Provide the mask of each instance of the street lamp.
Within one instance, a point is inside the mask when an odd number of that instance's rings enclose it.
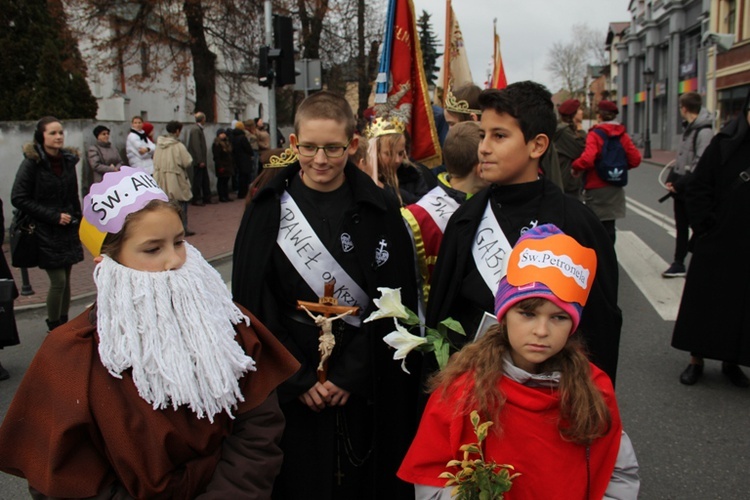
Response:
[[[594,110],[593,112],[594,106],[593,108],[594,104],[593,99],[595,95],[593,91],[589,91],[587,95],[588,95],[589,100],[590,120],[593,120],[594,116]]]
[[[648,159],[652,158],[651,152],[650,129],[650,106],[651,98],[650,91],[654,75],[654,71],[648,67],[647,69],[643,71],[643,76],[646,87],[646,127],[643,158]]]

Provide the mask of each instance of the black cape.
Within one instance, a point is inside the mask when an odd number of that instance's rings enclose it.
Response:
[[[273,498],[330,498],[352,490],[336,490],[334,477],[336,456],[345,466],[349,461],[348,450],[362,459],[373,443],[368,464],[353,473],[365,473],[359,491],[366,490],[359,498],[413,498],[413,487],[397,479],[395,473],[413,438],[417,423],[417,398],[421,356],[415,353],[406,362],[413,375],[407,375],[393,359],[393,351],[381,339],[395,328],[391,320],[385,319],[365,324],[357,331],[344,330],[342,336],[351,335],[347,349],[354,348],[365,354],[370,372],[366,377],[352,377],[351,373],[363,373],[360,369],[341,366],[344,361],[332,359],[328,379],[353,393],[344,413],[330,407],[315,415],[297,400],[297,396],[314,384],[318,357],[317,352],[311,354],[308,339],[317,344],[317,328],[302,315],[288,311],[289,297],[277,296],[280,289],[275,280],[293,281],[299,284],[291,299],[315,299],[310,289],[295,272],[282,276],[274,276],[272,270],[279,267],[277,239],[280,223],[280,197],[300,171],[299,163],[295,163],[284,170],[256,195],[244,214],[235,244],[232,287],[235,300],[249,309],[275,334],[303,365],[299,372],[278,390],[287,420],[285,464]],[[342,266],[356,266],[349,272],[371,299],[380,297],[377,287],[401,288],[403,303],[415,311],[417,299],[413,252],[410,239],[395,199],[379,188],[353,164],[348,163],[344,170],[353,204],[343,209],[341,232],[349,235],[355,248]],[[336,419],[345,416],[353,450],[336,449]],[[377,265],[375,251],[384,238],[390,255],[385,264]],[[361,315],[365,319],[373,309],[372,303]],[[288,452],[290,446],[296,448],[292,454]],[[301,200],[296,200],[303,211]],[[306,454],[301,460],[294,458]]]
[[[617,366],[622,315],[617,303],[619,272],[614,247],[603,226],[593,213],[580,202],[565,194],[549,180],[543,177],[537,181],[521,185],[501,186],[493,185],[472,197],[455,212],[447,225],[434,273],[426,317],[429,327],[450,316],[460,322],[472,338],[484,311],[494,313],[494,297],[478,274],[472,255],[472,243],[490,197],[503,206],[498,210],[505,215],[499,218],[500,225],[511,245],[516,244],[522,224],[516,223],[535,219],[541,224],[552,223],[581,244],[596,251],[598,260],[596,276],[579,327],[588,348],[591,361],[609,375],[614,385]],[[467,338],[457,336],[453,341],[459,344],[467,343]],[[431,357],[425,357],[425,368],[428,372],[436,367],[427,365]]]
[[[750,215],[750,182],[739,182],[739,173],[750,167],[750,128],[745,112],[724,128],[711,142],[704,152],[687,187],[686,198],[689,219],[694,232],[691,242],[692,256],[672,339],[672,346],[698,356],[750,366],[750,310],[747,306],[750,301],[750,258],[750,233],[747,229],[747,222]],[[742,110],[746,110],[750,100],[750,94]]]

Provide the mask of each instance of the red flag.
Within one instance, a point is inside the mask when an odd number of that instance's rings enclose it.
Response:
[[[388,18],[394,20],[386,26],[386,40],[390,39],[390,43],[384,43],[381,59],[375,108],[377,116],[396,117],[404,122],[411,139],[411,156],[414,160],[429,166],[440,165],[442,155],[428,91],[412,0],[390,0]]]
[[[494,45],[493,70],[492,79],[490,83],[490,88],[501,89],[507,87],[507,82],[502,61],[500,45],[500,38],[496,30],[496,18],[494,21]]]

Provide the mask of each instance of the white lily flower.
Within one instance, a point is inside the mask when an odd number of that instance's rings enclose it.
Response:
[[[410,374],[405,365],[405,361],[408,354],[417,347],[428,342],[427,338],[416,336],[411,334],[394,319],[394,323],[397,330],[387,335],[383,339],[388,345],[396,350],[393,357],[394,360],[402,360],[401,367],[404,372]]]
[[[391,317],[405,319],[409,318],[409,315],[401,300],[400,288],[394,289],[382,287],[377,290],[381,292],[381,299],[373,299],[374,304],[379,308],[375,311],[364,321],[366,323],[378,319]]]

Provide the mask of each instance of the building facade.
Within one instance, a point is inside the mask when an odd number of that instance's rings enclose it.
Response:
[[[630,26],[616,45],[619,72],[617,80],[621,118],[639,145],[643,146],[646,130],[650,132],[651,147],[655,149],[675,150],[681,138],[682,128],[678,99],[682,93],[694,91],[707,95],[707,48],[702,45],[701,39],[708,26],[710,0],[631,0],[629,7],[631,18]]]
[[[93,95],[97,98],[99,106],[96,120],[114,122],[128,121],[134,116],[140,116],[145,120],[155,122],[167,122],[171,120],[192,123],[195,111],[208,111],[195,109],[195,87],[190,49],[176,29],[175,34],[165,33],[163,25],[154,21],[140,38],[128,44],[107,44],[101,42],[120,38],[125,34],[136,11],[123,7],[117,16],[104,16],[95,23],[85,21],[84,14],[69,6],[68,13],[71,25],[78,36],[79,49],[89,69],[87,79]],[[213,110],[217,123],[228,123],[237,118],[244,120],[261,116],[268,103],[268,91],[257,85],[254,69],[247,61],[225,58],[209,38],[209,46],[216,55],[217,76]]]
[[[709,50],[709,98],[709,102],[718,112],[719,125],[723,125],[741,112],[741,107],[750,90],[750,0],[711,0],[710,31],[720,35],[734,35],[726,37],[720,37],[718,42],[713,42]]]

